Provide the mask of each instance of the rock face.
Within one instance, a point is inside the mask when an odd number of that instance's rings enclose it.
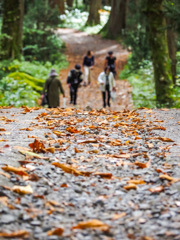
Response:
[[[180,129],[179,120],[180,110],[161,111],[163,110],[140,110],[113,112],[108,110],[54,109],[23,108],[19,109],[9,108],[1,108],[0,113],[0,164],[1,168],[0,173],[0,238],[4,239],[10,233],[11,238],[38,239],[76,239],[80,240],[101,239],[132,239],[171,240],[179,239],[180,233],[179,201],[180,175],[179,136]]]

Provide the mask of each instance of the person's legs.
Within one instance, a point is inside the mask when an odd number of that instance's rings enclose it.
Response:
[[[74,91],[73,87],[71,85],[70,90],[70,104],[72,104],[73,103]]]
[[[104,109],[106,106],[106,91],[105,91],[103,93],[102,91],[103,104]]]
[[[77,92],[78,88],[77,86],[75,87],[74,88],[74,105],[76,105],[77,96]]]
[[[91,69],[89,68],[88,81],[89,86],[91,83]]]
[[[85,66],[84,67],[84,84],[87,85],[88,81],[89,71],[89,67]]]
[[[107,97],[107,104],[110,108],[110,98],[111,98],[110,94],[109,85],[106,85],[106,89]]]

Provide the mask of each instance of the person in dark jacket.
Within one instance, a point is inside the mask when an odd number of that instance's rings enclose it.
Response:
[[[104,68],[109,67],[111,72],[112,72],[115,78],[116,75],[117,61],[116,57],[112,55],[114,54],[112,53],[114,52],[110,51],[109,50],[108,55],[105,59],[104,66]]]
[[[63,95],[63,97],[65,97],[65,93],[60,80],[59,81],[58,75],[55,70],[56,69],[51,69],[49,76],[49,77],[46,81],[42,92],[41,99],[43,99],[45,92],[47,92],[48,100],[48,107],[50,108],[54,108],[58,107],[60,103],[59,100],[59,93],[62,93]]]
[[[91,70],[93,69],[94,65],[94,57],[92,51],[89,50],[83,60],[84,74],[84,83],[85,87],[86,85],[91,83]]]
[[[76,64],[74,69],[71,70],[68,75],[67,82],[69,86],[70,90],[70,104],[72,104],[76,105],[77,99],[77,94],[78,88],[80,84],[83,80],[83,75],[81,71],[81,66],[78,64]]]

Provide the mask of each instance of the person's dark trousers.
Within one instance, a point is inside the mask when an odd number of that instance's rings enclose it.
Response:
[[[76,105],[77,95],[78,85],[73,85],[72,88],[73,89],[72,94],[72,102],[75,106]]]
[[[107,105],[110,107],[110,94],[109,85],[106,85],[105,90],[105,92],[102,92],[103,100],[103,106],[105,109],[106,105]],[[107,96],[107,104],[106,103],[106,94]]]
[[[70,87],[70,102],[72,105],[74,98],[74,89],[71,85]]]

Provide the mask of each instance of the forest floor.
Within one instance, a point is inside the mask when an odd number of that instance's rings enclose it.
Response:
[[[128,98],[130,87],[126,81],[117,81],[120,102],[111,107],[115,110],[101,109],[101,96],[98,91],[97,76],[102,69],[104,57],[112,44],[108,44],[102,40],[104,45],[101,50],[103,54],[98,57],[97,42],[93,49],[97,60],[92,86],[82,87],[79,91],[78,105],[86,110],[78,108],[54,109],[32,108],[16,108],[0,107],[0,239],[57,240],[180,240],[180,109],[142,109],[132,110],[131,98]],[[94,42],[96,38],[102,43],[99,37],[89,36],[83,33],[72,31],[73,35],[79,34],[79,39],[72,37],[80,44],[72,48],[70,42],[68,48],[70,64],[68,69],[61,71],[64,87],[67,73],[76,63],[82,61],[82,55],[87,50],[85,45],[80,43],[81,39]],[[70,30],[64,30],[63,37],[70,41]],[[125,61],[128,53],[119,46]],[[92,97],[92,102],[88,99],[88,95]],[[85,108],[88,106],[97,108],[95,109]],[[77,59],[72,58],[77,55]]]
[[[66,53],[69,64],[68,69],[61,70],[60,74],[63,85],[66,91],[66,95],[68,98],[67,104],[69,101],[69,93],[66,82],[69,71],[74,68],[75,64],[81,64],[82,67],[83,58],[86,54],[88,50],[92,50],[94,54],[95,58],[95,67],[92,71],[92,81],[90,86],[84,87],[79,88],[78,93],[78,98],[77,103],[78,107],[83,108],[88,106],[92,108],[102,108],[102,97],[97,80],[98,76],[103,70],[104,60],[107,55],[108,51],[112,50],[117,58],[118,66],[118,73],[116,78],[117,98],[116,102],[111,104],[111,109],[113,110],[132,109],[131,87],[127,81],[123,80],[117,80],[119,73],[123,68],[126,63],[129,52],[125,49],[118,43],[116,41],[104,39],[97,35],[92,35],[72,29],[60,29],[56,32],[66,44]]]

